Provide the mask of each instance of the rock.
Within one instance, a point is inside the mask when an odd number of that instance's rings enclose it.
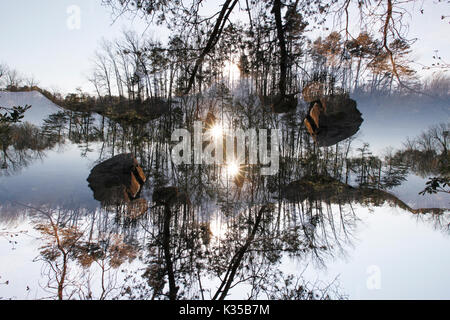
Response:
[[[137,161],[132,154],[120,154],[97,165],[93,168],[87,180],[89,183],[89,187],[93,190],[95,199],[102,202],[102,204],[107,205],[115,204],[117,205],[130,202],[138,197],[141,187],[145,183],[146,178],[142,168],[138,165]]]
[[[178,188],[173,186],[167,187],[161,187],[154,190],[152,198],[156,205],[169,205],[169,206],[177,204],[189,204],[190,202],[189,198],[184,192],[180,192]]]
[[[346,95],[333,95],[329,96],[323,97],[316,101],[311,103],[312,107],[310,109],[308,114],[304,120],[304,123],[307,129],[319,146],[331,146],[353,135],[358,131],[360,126],[363,121],[361,114],[357,108],[356,101],[347,97]]]
[[[316,101],[323,97],[324,95],[325,90],[325,86],[323,83],[317,82],[313,82],[309,84],[305,86],[305,87],[302,91],[303,100],[307,102],[311,102]]]
[[[347,93],[343,88],[335,87],[329,87],[324,83],[316,81],[310,83],[306,85],[302,91],[302,97],[304,101],[311,103],[319,100],[324,97],[331,95],[343,95]]]
[[[308,177],[294,181],[283,187],[281,191],[281,197],[290,201],[297,202],[301,202],[307,199],[311,201],[324,201],[336,200],[338,197],[349,194],[353,189],[352,187],[332,178],[323,176],[312,178]]]

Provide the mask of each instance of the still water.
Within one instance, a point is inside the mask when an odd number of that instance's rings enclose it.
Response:
[[[359,189],[358,164],[347,178],[353,190],[332,181],[330,189],[319,191],[314,187],[295,197],[286,195],[287,186],[303,177],[308,170],[309,153],[319,152],[308,143],[300,147],[301,156],[293,152],[294,165],[288,160],[277,178],[262,180],[254,177],[241,183],[217,173],[222,168],[172,167],[167,151],[169,144],[165,119],[158,119],[146,124],[119,123],[95,113],[89,114],[65,110],[55,105],[38,93],[11,93],[1,92],[0,101],[3,106],[31,104],[31,108],[21,123],[30,124],[16,134],[26,137],[26,141],[12,143],[1,153],[0,193],[0,299],[218,299],[321,299],[450,299],[450,210],[450,194],[419,195],[430,175],[403,167],[400,182],[378,192]],[[432,112],[409,114],[403,119],[382,108],[375,112],[371,101],[357,104],[365,120],[350,146],[351,155],[357,157],[364,142],[369,142],[370,154],[381,158],[386,149],[399,150],[407,137],[417,136],[428,127],[449,119],[449,108],[438,108]],[[87,180],[94,166],[120,153],[133,153],[147,178],[138,196],[148,204],[146,210],[131,218],[125,214],[126,206],[106,204],[96,200]],[[319,165],[322,171],[334,172],[345,181],[343,154],[349,142],[344,140],[337,148],[331,147],[318,156],[334,159]],[[163,206],[153,197],[156,188],[175,186],[184,194],[183,201]],[[270,119],[288,133],[293,126],[292,120],[280,117]]]

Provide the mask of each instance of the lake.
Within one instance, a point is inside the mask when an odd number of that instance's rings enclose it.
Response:
[[[239,299],[450,299],[450,278],[447,273],[450,268],[450,193],[420,194],[433,171],[417,170],[403,163],[388,167],[384,159],[386,149],[400,150],[407,137],[418,136],[429,127],[449,120],[449,110],[445,105],[416,110],[400,118],[401,100],[388,109],[383,102],[355,98],[364,121],[356,136],[329,147],[316,148],[305,130],[300,131],[300,109],[295,115],[265,115],[263,120],[282,131],[280,170],[277,175],[263,177],[251,166],[241,166],[235,176],[219,165],[173,165],[170,154],[170,135],[174,127],[183,127],[185,119],[174,112],[143,123],[118,120],[93,112],[79,112],[59,107],[37,92],[10,93],[0,91],[0,104],[4,106],[32,104],[21,124],[14,128],[1,153],[0,194],[0,299],[168,299],[209,299],[216,298]],[[145,200],[145,208],[130,216],[130,202],[112,203],[96,199],[88,181],[92,169],[106,160],[124,153],[134,155],[147,178],[134,198]],[[237,108],[234,104],[210,108],[220,121],[257,126],[259,113],[248,107]],[[173,104],[185,115],[193,111],[188,101]],[[308,175],[316,169],[319,177],[328,172],[325,184]],[[176,200],[166,200],[175,191]],[[369,143],[367,150],[360,150],[365,142]],[[379,170],[381,178],[373,183]]]

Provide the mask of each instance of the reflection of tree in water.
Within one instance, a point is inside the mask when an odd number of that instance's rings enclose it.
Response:
[[[45,240],[40,256],[47,265],[48,287],[59,298],[77,297],[81,298],[198,299],[221,299],[238,294],[251,298],[291,299],[341,298],[337,283],[310,283],[302,277],[301,271],[292,274],[280,271],[284,259],[289,258],[323,267],[333,258],[344,256],[353,242],[359,219],[352,205],[380,206],[386,203],[400,207],[448,232],[447,216],[440,209],[413,209],[386,191],[404,182],[407,171],[405,163],[390,153],[383,159],[371,154],[367,144],[356,151],[356,156],[351,155],[353,137],[330,147],[318,148],[301,123],[308,106],[300,106],[297,111],[279,116],[256,103],[258,97],[232,98],[229,91],[219,88],[213,97],[183,98],[176,105],[177,109],[147,123],[120,121],[90,113],[70,111],[51,116],[45,123],[45,132],[56,140],[78,144],[86,155],[95,143],[100,147],[98,163],[120,153],[133,153],[148,178],[141,191],[141,197],[149,202],[149,210],[141,216],[126,217],[120,205],[91,211],[50,210],[53,214],[42,215],[44,219],[36,219],[37,227]],[[264,177],[259,174],[260,166],[243,166],[239,170],[240,180],[225,177],[226,168],[219,165],[174,165],[171,160],[171,132],[178,127],[193,128],[197,108],[208,111],[198,117],[207,120],[209,112],[215,115],[215,122],[244,129],[255,127],[281,128],[280,169],[275,176]],[[119,270],[128,260],[137,259],[146,266],[122,275]],[[176,200],[165,199],[158,190],[166,190],[162,194],[168,196],[168,186],[176,186]]]
[[[222,207],[209,208],[215,214],[205,214],[206,209],[187,203],[158,198],[149,213],[132,224],[126,224],[114,218],[117,213],[100,210],[80,215],[66,212],[56,219],[62,236],[62,249],[54,244],[43,248],[41,254],[50,267],[66,255],[75,266],[69,270],[81,270],[66,279],[68,296],[84,298],[106,298],[121,297],[143,299],[224,299],[230,294],[244,294],[250,298],[289,299],[338,298],[343,295],[337,291],[337,284],[311,284],[301,277],[301,273],[287,274],[280,271],[283,257],[289,257],[323,266],[333,257],[345,255],[346,250],[352,243],[358,219],[351,204],[355,202],[368,206],[381,205],[386,202],[397,201],[395,205],[402,205],[396,198],[383,191],[355,189],[337,190],[339,197],[325,189],[322,194],[317,191],[304,199],[281,201],[275,204],[251,205],[246,209],[238,212],[224,203]],[[123,282],[113,280],[120,265],[138,255],[146,267],[135,271],[130,271]],[[56,237],[55,222],[39,223],[38,228],[48,240]],[[49,274],[51,280],[60,283],[64,263],[59,262],[58,268],[54,267],[47,270],[58,271]],[[92,265],[98,267],[100,283],[92,281],[93,274]],[[120,233],[122,241],[119,246],[115,241]],[[213,222],[220,219],[219,227]],[[116,254],[119,258],[113,261]]]
[[[118,283],[118,268],[127,261],[132,261],[136,258],[137,247],[125,242],[122,235],[110,229],[102,233],[101,223],[94,231],[94,218],[91,222],[90,226],[77,219],[76,212],[50,210],[31,208],[39,213],[35,218],[35,229],[40,232],[43,244],[40,249],[40,255],[34,261],[44,261],[42,276],[46,279],[46,283],[40,283],[44,290],[52,294],[50,298],[54,297],[60,300],[73,298],[84,299],[102,299],[111,298],[118,294],[120,287]]]
[[[211,221],[200,222],[193,212],[184,211],[183,206],[175,208],[164,205],[156,211],[151,228],[147,227],[149,245],[144,260],[147,265],[142,275],[143,279],[139,280],[139,276],[133,276],[127,291],[129,298],[206,299],[224,299],[234,291],[244,288],[246,296],[252,299],[263,298],[321,298],[340,297],[336,292],[328,291],[309,283],[298,275],[284,274],[278,269],[284,253],[302,257],[312,250],[318,250],[311,241],[307,242],[298,236],[302,234],[300,225],[287,227],[288,223],[286,217],[280,217],[275,205],[269,204],[261,207],[253,207],[237,215],[230,215],[223,224],[224,232],[211,229]],[[284,220],[282,225],[280,218]],[[137,284],[131,285],[137,280]]]
[[[450,215],[447,211],[447,213],[435,209],[434,212],[431,210],[427,212],[418,212],[422,214],[417,214],[415,215],[416,219],[422,223],[425,223],[432,226],[435,230],[440,231],[447,235],[450,233]]]
[[[449,124],[442,123],[438,125],[432,126],[426,131],[417,137],[412,139],[408,138],[404,144],[405,148],[397,153],[395,156],[410,166],[413,172],[422,177],[426,177],[432,175],[449,175],[449,157],[447,144],[449,128]]]
[[[139,225],[120,225],[108,212],[100,211],[80,215],[76,212],[37,209],[40,215],[35,217],[36,229],[40,231],[44,244],[41,248],[39,259],[45,262],[43,273],[49,281],[42,286],[59,298],[111,298],[122,295],[129,298],[159,299],[164,298],[178,299],[187,298],[223,299],[243,284],[250,285],[249,297],[254,299],[263,297],[278,298],[325,298],[336,297],[333,292],[307,282],[298,275],[283,274],[278,269],[284,252],[296,256],[304,256],[312,250],[318,250],[312,240],[304,241],[302,237],[301,225],[288,227],[287,218],[280,215],[275,205],[269,204],[247,210],[239,215],[230,215],[222,227],[226,226],[225,232],[211,229],[211,220],[199,221],[199,215],[192,207],[181,205],[162,205],[157,207],[147,219],[141,219]],[[117,278],[118,269],[124,262],[134,259],[138,254],[147,267],[137,272],[130,272],[128,280],[122,283]],[[213,279],[217,284],[211,286],[209,279]]]
[[[29,123],[22,123],[24,124],[4,125],[0,125],[0,144],[1,148],[0,152],[1,156],[1,175],[11,175],[20,172],[21,169],[27,167],[36,160],[44,158],[46,151],[52,148],[57,144],[58,140],[54,135],[49,135],[45,133],[39,128]]]
[[[429,127],[427,131],[422,132],[422,134],[412,140],[408,138],[404,144],[406,149],[397,152],[396,157],[400,159],[411,167],[412,171],[422,177],[430,177],[424,190],[419,193],[423,195],[427,193],[433,194],[439,192],[450,193],[450,154],[448,153],[447,140],[450,127],[450,123],[440,123],[440,124]]]

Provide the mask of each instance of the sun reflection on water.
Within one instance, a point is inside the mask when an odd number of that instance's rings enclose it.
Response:
[[[233,161],[226,165],[227,174],[232,177],[233,177],[237,176],[240,172],[240,168],[239,164],[235,161]]]
[[[223,75],[231,80],[238,80],[240,77],[240,70],[238,65],[232,61],[226,61],[223,68]]]
[[[220,213],[216,213],[212,218],[209,223],[209,227],[212,234],[214,238],[219,239],[224,239],[228,230],[228,228],[227,224],[224,220]]]
[[[223,129],[221,125],[219,124],[214,124],[209,130],[209,132],[210,136],[217,139],[223,136]]]

